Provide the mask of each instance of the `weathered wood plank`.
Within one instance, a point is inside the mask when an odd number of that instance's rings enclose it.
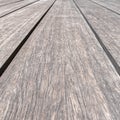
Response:
[[[111,10],[116,13],[120,15],[120,1],[118,0],[91,0],[89,1],[93,1],[93,2],[106,8],[107,9]]]
[[[11,4],[17,2],[22,1],[24,0],[8,0],[10,1],[6,0],[0,0],[0,6],[5,6],[3,5]]]
[[[24,1],[17,3],[10,4],[5,6],[0,7],[0,18],[1,18],[12,13],[17,11],[18,10],[22,9],[23,8],[31,5],[34,4],[40,0],[30,0],[28,1]]]
[[[0,88],[1,104],[0,106],[2,111],[0,117],[5,120],[9,119],[10,120],[49,120],[115,120],[119,120],[120,116],[120,78],[100,45],[92,32],[82,16],[77,10],[72,1],[68,0],[57,0],[54,6],[39,25],[12,62],[1,78],[0,83]]]
[[[0,30],[1,28],[0,37],[0,69],[5,62],[10,56],[17,47],[29,32],[33,27],[36,23],[42,16],[49,7],[53,2],[53,0],[48,0],[50,1],[40,1],[33,5],[29,7],[25,8],[20,11],[13,13],[10,15],[1,19],[0,20]]]
[[[105,9],[102,7],[93,3],[88,0],[83,0],[85,1],[79,0],[75,0],[85,16],[99,36],[104,44],[116,61],[119,66],[120,66],[120,36],[120,16],[113,13],[106,9]]]

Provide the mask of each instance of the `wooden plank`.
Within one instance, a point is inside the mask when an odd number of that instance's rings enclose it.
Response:
[[[120,116],[120,76],[116,72],[114,68],[100,45],[91,30],[82,16],[77,10],[73,2],[69,0],[57,0],[57,1],[50,11],[43,19],[39,25],[31,36],[24,45],[10,65],[1,78],[0,83],[1,109],[1,119],[18,120],[20,119],[25,120],[53,120],[93,120],[119,120]]]
[[[0,37],[0,69],[2,66],[10,56],[17,47],[21,42],[27,35],[29,32],[40,18],[42,17],[45,12],[53,2],[53,0],[48,0],[50,1],[40,1],[33,5],[29,7],[25,8],[20,11],[14,13],[8,16],[1,19],[0,20],[0,30],[1,28]]]
[[[0,6],[5,6],[3,5],[11,4],[17,2],[22,1],[24,0],[8,0],[10,1],[6,0],[0,0]]]
[[[119,67],[120,65],[120,35],[120,16],[117,15],[102,7],[93,3],[88,0],[83,0],[85,1],[79,0],[77,0],[77,2],[84,15],[85,15],[87,19],[90,23],[91,25],[94,29],[101,39],[103,43],[114,58],[116,61]]]
[[[91,1],[109,10],[110,10],[115,13],[119,15],[120,15],[120,1],[118,0],[89,0]]]
[[[23,8],[31,5],[34,4],[40,0],[30,0],[28,1],[24,1],[17,3],[10,4],[5,6],[0,7],[0,18],[1,18],[12,13],[17,11]]]

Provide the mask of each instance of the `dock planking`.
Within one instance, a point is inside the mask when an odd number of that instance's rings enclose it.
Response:
[[[37,2],[41,0],[30,0],[28,1],[22,1],[18,3],[15,3],[7,5],[6,6],[0,7],[0,18],[4,17],[12,13],[22,9],[23,8],[24,8],[36,3]]]
[[[118,0],[90,0],[93,2],[111,11],[119,15],[120,15],[120,1]]]
[[[1,4],[0,2],[0,7],[2,7],[8,5],[19,2],[23,1],[25,0],[17,0],[19,1],[15,1],[11,2],[13,1],[7,3],[3,3]]]
[[[120,77],[117,73],[114,68],[101,46],[83,17],[77,8],[72,0],[57,0],[53,6],[42,20],[33,33],[28,39],[11,63],[8,68],[0,78],[0,97],[1,95],[0,103],[0,107],[1,112],[0,119],[8,120],[48,120],[46,119],[55,120],[119,120],[120,116]]]
[[[23,9],[20,11],[15,12],[10,15],[0,19],[0,30],[1,28],[0,37],[0,67],[0,69],[3,65],[14,51],[19,45],[27,35],[37,22],[44,14],[51,5],[52,4],[54,0],[44,1],[40,0],[42,1],[40,1],[33,5]]]
[[[120,31],[120,16],[115,14],[108,10],[100,6],[93,3],[88,0],[83,0],[85,1],[80,0],[76,0],[76,2],[86,18],[89,22],[100,38],[104,45],[113,57],[115,60],[119,70],[120,72],[120,51],[119,53],[120,49],[120,33],[119,35]]]
[[[0,0],[0,6],[4,6],[10,4],[21,1],[24,1],[22,0],[8,0],[10,1],[6,0]]]

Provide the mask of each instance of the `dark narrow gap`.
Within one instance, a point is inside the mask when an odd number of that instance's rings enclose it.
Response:
[[[90,28],[94,34],[96,38],[105,52],[111,62],[115,69],[118,74],[120,75],[120,66],[119,66],[114,58],[106,47],[97,33],[93,28],[92,26],[87,19],[80,8],[79,7],[75,1],[76,0],[73,0],[74,3],[80,12],[87,23]]]
[[[39,0],[29,3],[28,4],[21,7],[12,11],[1,16],[0,17],[0,18],[4,17],[8,15],[21,9],[28,6],[37,2],[41,0]]]
[[[0,7],[2,7],[8,5],[15,3],[17,3],[25,0],[20,0],[18,1],[12,2],[4,4],[1,4]]]
[[[106,9],[118,15],[120,15],[120,13],[117,12],[111,9],[100,4],[92,0],[88,0]]]
[[[42,20],[52,7],[56,1],[56,0],[52,3],[52,4],[46,11],[43,15],[38,21],[35,25],[29,32],[26,36],[18,46],[10,56],[2,66],[0,69],[0,76],[2,76],[2,75],[12,61],[17,54],[25,43],[28,39],[30,36],[34,31],[39,24]]]

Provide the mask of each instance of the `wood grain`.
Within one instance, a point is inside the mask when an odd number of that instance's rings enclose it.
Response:
[[[34,4],[40,0],[30,0],[28,1],[24,1],[17,3],[9,4],[5,6],[0,7],[0,18],[4,17],[12,13],[22,9],[22,8],[27,7],[33,4]]]
[[[6,0],[0,0],[0,6],[2,6],[14,3],[17,2],[22,1],[24,0],[8,0],[10,1]]]
[[[1,19],[0,20],[0,30],[1,28],[0,37],[0,68],[2,67],[2,66],[9,57],[21,42],[33,27],[36,23],[42,16],[49,7],[53,2],[53,0],[48,0],[50,1],[41,1],[37,3],[36,4],[29,7],[25,8],[20,11],[14,13],[8,16]]]
[[[90,0],[97,4],[115,13],[119,15],[120,15],[120,1],[118,0]]]
[[[91,2],[88,0],[83,0],[85,1],[80,0],[76,0],[76,1],[78,4],[78,5],[82,11],[85,16],[99,36],[104,44],[116,61],[118,65],[119,67],[120,65],[120,35],[120,16],[119,16],[104,8]]]
[[[1,112],[0,119],[5,120],[70,120],[119,120],[120,116],[120,77],[115,70],[113,66],[91,30],[73,2],[74,1],[68,0],[57,0],[55,4],[41,22],[34,32],[26,42],[0,79],[0,108]]]

